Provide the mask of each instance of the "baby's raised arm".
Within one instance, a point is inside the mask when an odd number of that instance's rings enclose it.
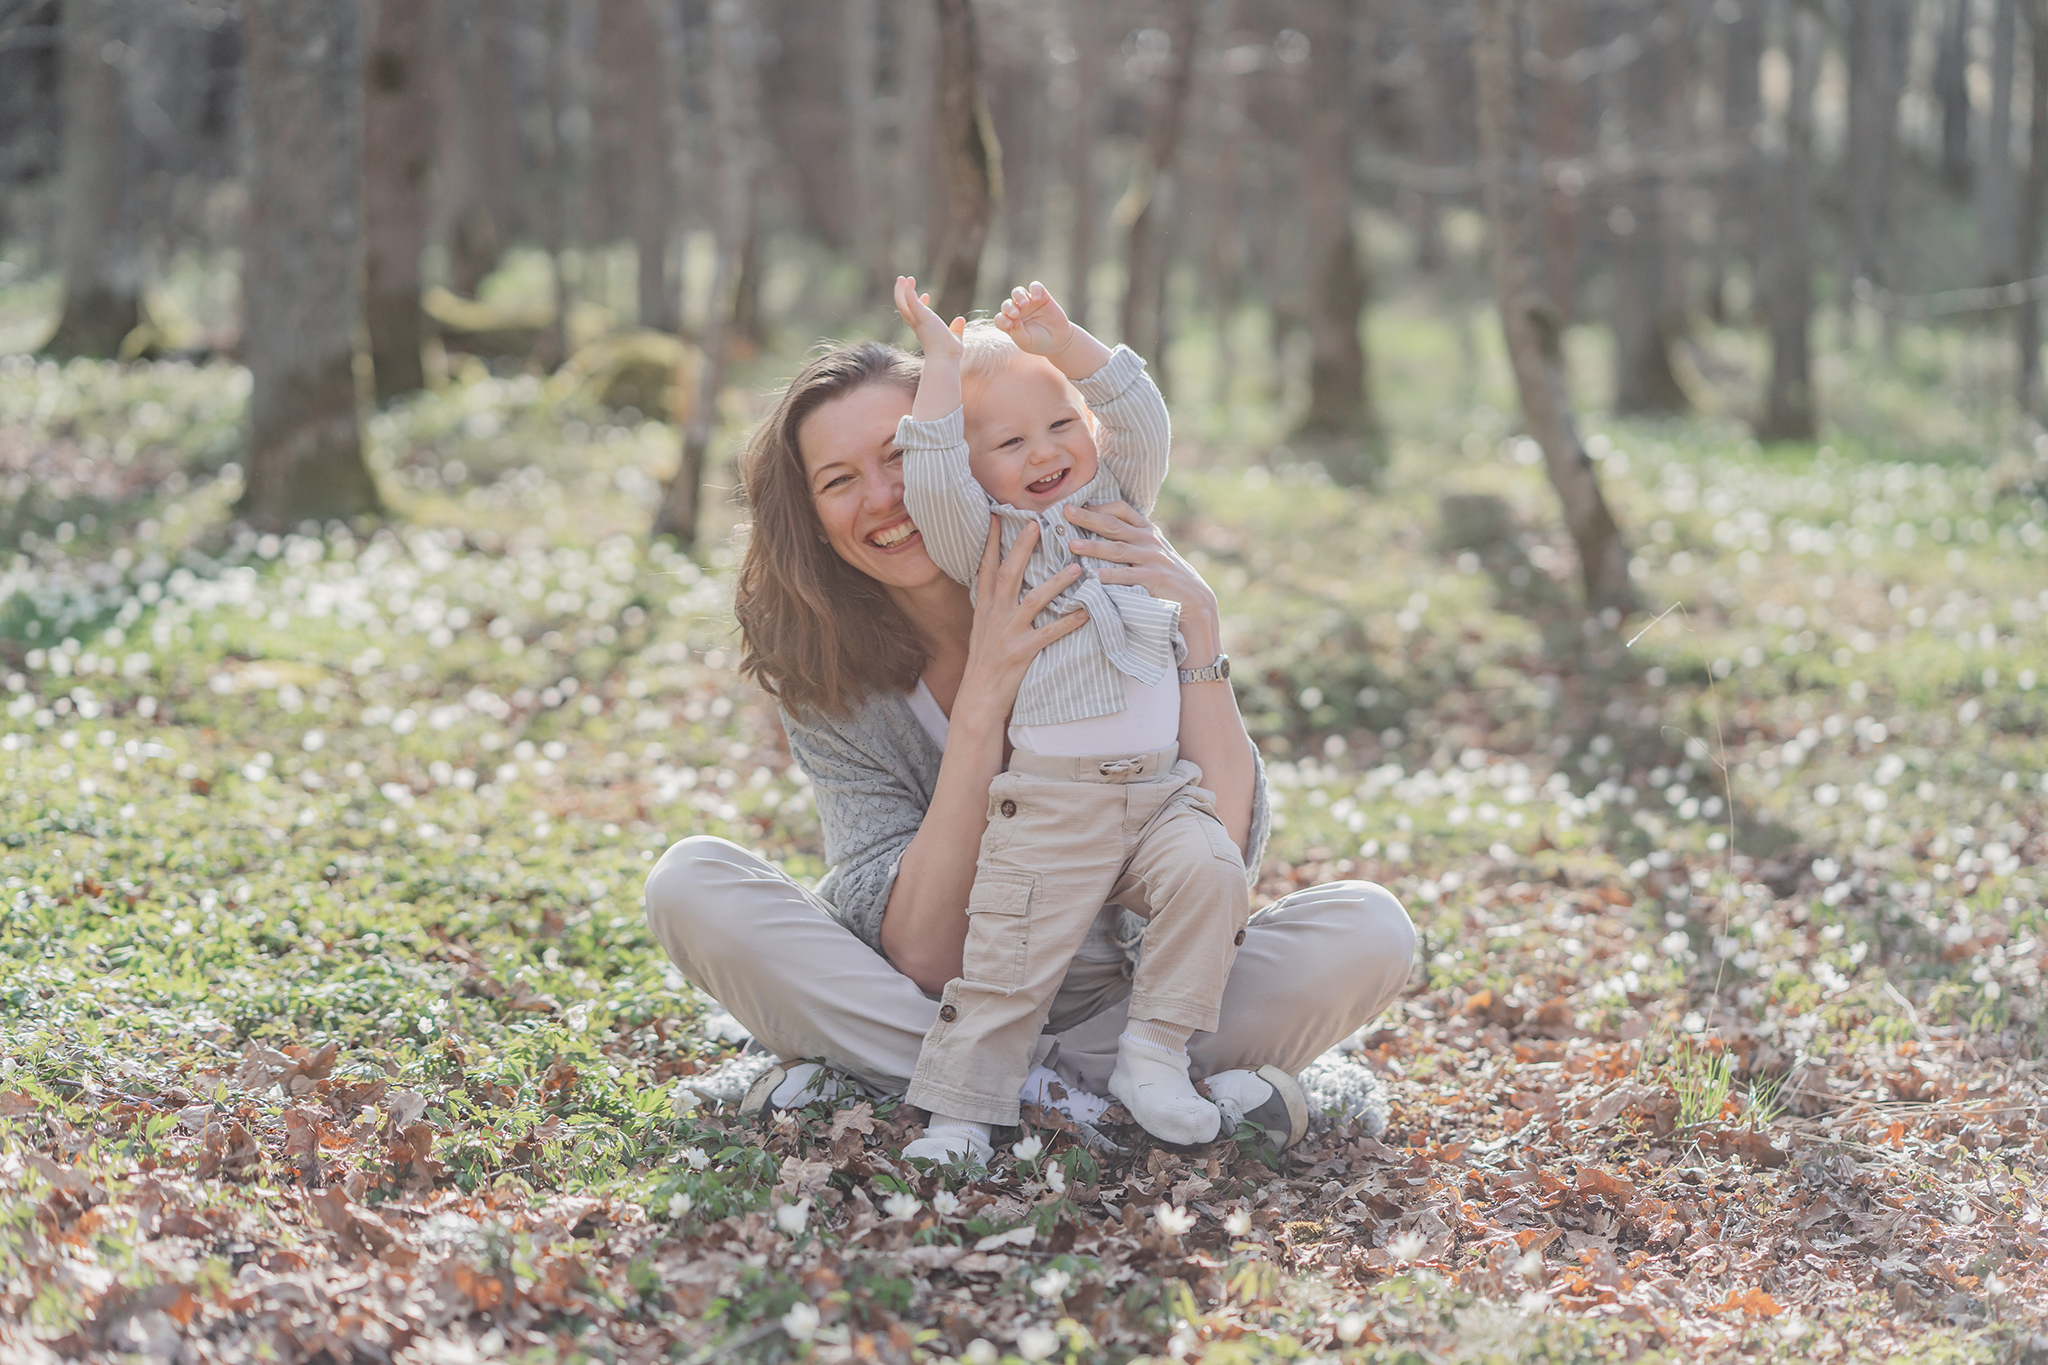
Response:
[[[895,294],[896,309],[916,334],[925,358],[910,417],[899,424],[898,441],[904,452],[904,502],[931,558],[950,577],[973,588],[988,533],[991,499],[972,475],[965,438],[961,396],[961,340],[929,306],[929,297],[919,295],[912,276],[897,279]]]
[[[1099,423],[1097,446],[1099,457],[1129,501],[1141,513],[1149,516],[1167,471],[1170,442],[1170,424],[1163,398],[1145,372],[1142,360],[1124,347],[1115,352],[1071,320],[1043,284],[1035,281],[1027,288],[1015,288],[996,319],[1022,350],[1046,357],[1078,386]]]

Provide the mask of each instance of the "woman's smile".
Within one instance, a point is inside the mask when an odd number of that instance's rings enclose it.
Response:
[[[921,539],[920,533],[907,515],[868,535],[867,539],[870,544],[886,552],[898,550],[915,538]]]

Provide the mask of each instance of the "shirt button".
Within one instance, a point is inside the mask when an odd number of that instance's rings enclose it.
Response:
[[[957,1010],[954,1005],[948,1004],[942,1006],[939,1012],[939,1018],[946,1022],[953,1022],[957,1017]]]
[[[1000,806],[1000,812],[1005,818],[1014,817],[1017,809],[1016,804],[1013,800],[1005,799]]]
[[[1244,942],[1246,936],[1244,928],[1236,932],[1234,939],[1234,943],[1241,946]]]

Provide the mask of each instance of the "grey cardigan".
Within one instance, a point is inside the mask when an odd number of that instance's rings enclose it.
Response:
[[[903,852],[917,832],[931,804],[944,751],[911,711],[907,694],[890,691],[872,695],[847,718],[798,717],[785,710],[782,717],[794,759],[811,780],[830,868],[815,890],[845,926],[881,954],[881,924]],[[1256,775],[1248,841],[1247,882],[1255,881],[1270,830],[1271,812],[1264,765],[1254,748]]]

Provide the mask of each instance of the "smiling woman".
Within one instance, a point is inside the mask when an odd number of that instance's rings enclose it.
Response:
[[[776,1060],[742,1100],[743,1113],[796,1104],[856,1086],[902,1096],[929,1030],[952,1015],[938,994],[962,974],[979,851],[992,823],[1014,813],[990,790],[1011,759],[1005,736],[1027,670],[1047,647],[1087,625],[1088,610],[1048,611],[1084,574],[1073,562],[1026,591],[1024,575],[1042,528],[1022,525],[1007,552],[991,517],[972,591],[940,570],[905,505],[900,424],[912,411],[921,363],[893,347],[866,342],[831,349],[803,369],[748,444],[741,470],[753,520],[735,594],[746,674],[780,702],[791,753],[810,779],[830,871],[809,889],[750,851],[711,836],[684,838],[660,858],[645,887],[649,927],[686,976],[728,1010]],[[1391,1002],[1408,975],[1415,935],[1403,909],[1382,887],[1343,881],[1298,892],[1256,913],[1239,933],[1215,1028],[1189,1041],[1190,1068],[1219,1104],[1260,1124],[1283,1147],[1306,1133],[1307,1109],[1295,1075]],[[1044,1104],[1046,1067],[1072,1092],[1106,1090],[1129,1017],[1133,964],[1146,923],[1117,905],[1103,905],[1077,952],[1063,954],[1022,1097]],[[1174,605],[1190,656],[1217,658],[1222,643],[1215,595],[1135,507],[1116,501],[1064,509],[1076,537],[1065,546],[1100,584],[1125,585]],[[1271,819],[1263,773],[1228,682],[1182,681],[1178,751],[1200,769],[1220,827],[1206,856],[1257,870]]]

